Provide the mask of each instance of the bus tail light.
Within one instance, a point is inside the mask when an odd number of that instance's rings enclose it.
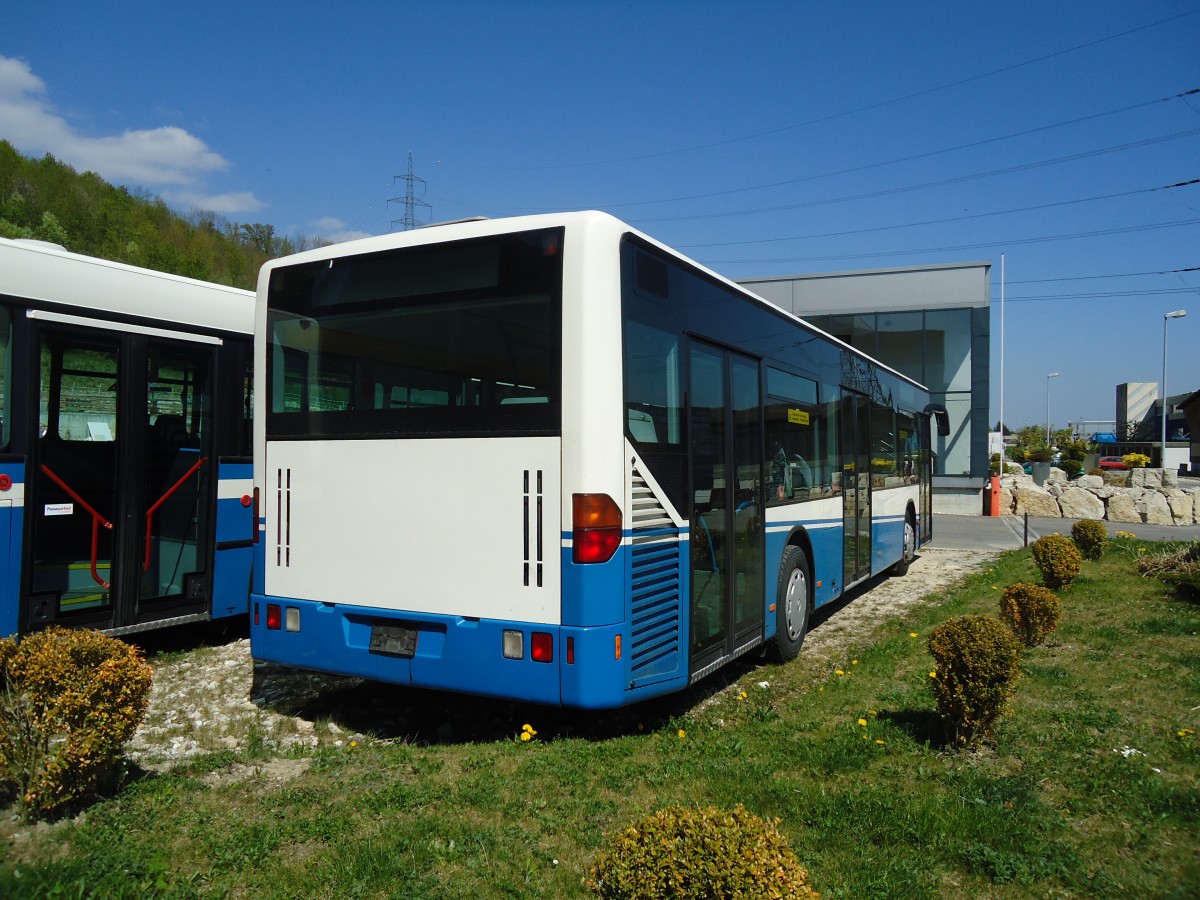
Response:
[[[612,498],[605,494],[573,494],[573,561],[577,563],[601,563],[610,560],[620,545],[622,536],[622,520],[621,511]]]
[[[575,654],[574,637],[567,637],[566,642],[566,660],[567,664],[574,664],[575,660]]]
[[[266,625],[269,630],[280,630],[282,625],[282,612],[280,604],[267,604]]]
[[[553,639],[551,633],[533,632],[531,638],[531,659],[536,662],[541,662],[548,663],[553,661]]]

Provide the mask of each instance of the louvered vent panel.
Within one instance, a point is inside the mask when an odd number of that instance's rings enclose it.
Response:
[[[633,472],[632,507],[631,588],[631,674],[634,682],[654,676],[675,673],[680,664],[680,556],[679,533],[669,516],[635,468]]]

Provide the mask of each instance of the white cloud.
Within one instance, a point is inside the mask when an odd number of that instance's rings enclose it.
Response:
[[[323,217],[311,221],[310,224],[318,230],[318,235],[326,240],[334,243],[338,243],[374,236],[370,233],[346,228],[346,223],[334,217]]]
[[[0,134],[24,154],[48,153],[82,171],[94,171],[111,182],[149,187],[196,184],[202,174],[226,169],[230,164],[201,140],[183,129],[173,126],[125,131],[121,135],[93,137],[81,133],[52,107],[46,98],[46,85],[23,60],[0,56]],[[225,198],[248,197],[256,203],[250,195],[228,194]]]
[[[190,191],[170,191],[163,194],[164,199],[178,206],[210,211],[222,215],[230,215],[248,212],[255,212],[264,208],[265,204],[260,201],[250,192],[239,192],[211,195]]]

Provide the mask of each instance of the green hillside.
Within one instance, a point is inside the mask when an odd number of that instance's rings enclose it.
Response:
[[[233,223],[210,211],[193,211],[183,217],[172,211],[161,199],[109,184],[93,172],[80,173],[48,154],[39,160],[23,156],[6,141],[0,139],[0,237],[41,239],[57,243],[75,252],[203,280],[254,290],[259,267],[268,259],[305,249],[315,242],[279,236],[270,224]]]

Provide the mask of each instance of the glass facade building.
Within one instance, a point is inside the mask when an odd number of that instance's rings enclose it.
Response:
[[[944,403],[949,413],[952,434],[938,440],[934,477],[935,505],[944,511],[977,512],[988,473],[987,435],[989,424],[990,263],[980,262],[741,280],[745,287],[930,388],[934,402]]]

